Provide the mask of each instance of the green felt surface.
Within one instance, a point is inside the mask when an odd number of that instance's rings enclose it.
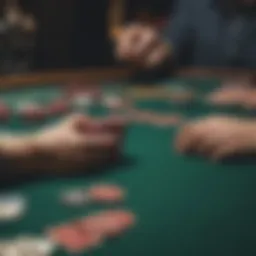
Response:
[[[80,177],[47,179],[20,184],[11,189],[22,193],[28,198],[29,204],[28,212],[22,220],[14,223],[0,224],[0,237],[13,236],[20,234],[40,234],[48,226],[54,225],[87,215],[97,210],[108,208],[92,206],[79,209],[68,208],[60,204],[59,200],[60,192],[66,189],[88,185],[99,182],[113,182],[125,187],[128,191],[128,197],[122,207],[130,209],[136,213],[138,220],[136,227],[122,237],[108,242],[94,252],[86,255],[113,256],[149,256],[153,255],[184,256],[233,256],[238,255],[244,256],[255,255],[256,202],[256,170],[253,162],[239,163],[234,162],[223,164],[210,162],[200,158],[182,156],[177,154],[172,145],[176,132],[176,128],[160,128],[144,125],[131,125],[128,131],[125,143],[125,154],[129,160],[124,164],[98,175]],[[189,119],[215,113],[228,113],[244,115],[253,115],[237,108],[217,109],[198,101],[188,106],[167,103],[158,100],[149,102],[136,102],[139,107],[152,109],[157,111],[170,113],[179,111]],[[175,79],[162,82],[163,86],[181,83],[194,88],[202,95],[220,84],[215,80]],[[39,125],[34,125],[30,127],[19,120],[12,120],[11,124],[2,126],[2,129],[7,129],[18,132],[25,132],[37,129]],[[15,102],[21,98],[31,97],[32,88],[25,90],[3,93],[2,97],[8,101]],[[43,89],[37,88],[33,90],[33,96],[41,98],[42,93],[47,99],[55,94],[57,89],[51,86]],[[67,255],[60,251],[55,255]]]

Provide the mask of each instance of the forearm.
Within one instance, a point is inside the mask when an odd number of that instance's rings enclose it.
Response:
[[[44,162],[44,156],[43,152],[40,148],[34,136],[20,136],[8,135],[4,135],[0,137],[0,169],[3,173],[5,170],[13,172],[26,173],[33,171],[43,171],[45,167]]]

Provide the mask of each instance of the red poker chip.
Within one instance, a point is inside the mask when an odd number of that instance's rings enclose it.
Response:
[[[55,101],[48,107],[48,111],[50,115],[60,115],[65,113],[69,111],[70,107],[69,101],[60,99]]]
[[[102,243],[102,236],[100,236],[94,233],[89,233],[74,225],[70,224],[71,225],[65,225],[54,228],[48,231],[47,233],[51,240],[52,240],[59,245],[67,250],[68,252],[73,253],[78,253],[88,249],[91,249],[98,246]]]
[[[150,123],[156,126],[165,127],[172,127],[180,124],[182,120],[181,116],[177,115],[155,115],[152,119]]]
[[[66,225],[61,225],[63,226],[54,227],[47,230],[46,231],[47,236],[51,239],[56,242],[60,241],[62,237],[62,234],[66,232],[69,232],[70,228],[70,226]]]
[[[95,99],[99,99],[101,96],[101,91],[98,87],[97,85],[84,85],[75,83],[68,86],[65,91],[65,95],[69,98],[75,97],[76,96],[80,96],[84,95],[89,96]]]
[[[125,195],[125,193],[123,189],[115,185],[110,185],[100,184],[102,185],[97,185],[92,187],[88,190],[88,194],[91,200],[95,202],[103,202],[107,203],[116,202],[120,202],[124,199]]]
[[[92,250],[92,249],[100,247],[103,243],[104,242],[104,238],[102,234],[100,233],[95,232],[91,232],[87,229],[83,229],[80,224],[79,225],[77,228],[78,231],[82,239],[81,241],[82,243],[82,251],[85,251]]]
[[[103,229],[105,233],[108,237],[112,237],[120,235],[134,225],[135,221],[135,217],[133,213],[127,211],[121,210],[113,210],[111,211],[106,211],[101,213],[100,215],[102,219],[103,221],[104,219],[104,229]]]
[[[54,238],[53,239],[55,242],[63,247],[67,250],[71,252],[80,252],[84,247],[84,243],[83,238],[80,234],[75,228],[70,225],[68,226],[69,225],[62,227],[56,229]]]
[[[18,110],[20,116],[27,120],[42,120],[46,118],[47,116],[47,112],[46,108],[43,107],[35,104],[30,104],[32,105],[29,105],[22,107]]]
[[[101,235],[105,237],[112,237],[120,235],[135,224],[135,217],[133,213],[127,211],[121,210],[112,210],[110,211],[105,211],[93,216],[90,216],[84,219],[81,223],[82,228],[89,231],[90,232],[94,232]]]
[[[1,103],[0,101],[0,120],[2,121],[6,121],[10,116],[10,111],[8,107],[5,103]]]

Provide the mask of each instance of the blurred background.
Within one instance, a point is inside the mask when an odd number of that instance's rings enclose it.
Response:
[[[98,0],[94,1],[78,0],[0,0],[0,74],[13,74],[46,69],[71,68],[76,68],[89,66],[103,66],[115,64],[112,51],[112,42],[109,36],[110,31],[118,22],[120,23],[138,20],[151,23],[155,23],[158,27],[164,26],[166,18],[170,13],[172,4],[171,0]]]

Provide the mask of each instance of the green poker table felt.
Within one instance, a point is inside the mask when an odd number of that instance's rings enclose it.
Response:
[[[186,256],[216,256],[255,255],[256,205],[255,201],[256,189],[256,175],[255,162],[248,159],[244,161],[231,161],[227,163],[214,163],[202,158],[181,155],[176,152],[173,145],[178,127],[168,128],[150,126],[146,124],[132,124],[128,127],[125,140],[124,155],[126,160],[118,165],[102,172],[69,177],[39,178],[2,186],[1,192],[13,192],[22,194],[28,201],[28,208],[26,213],[20,220],[6,223],[0,223],[0,239],[29,234],[42,235],[46,228],[69,222],[100,210],[108,209],[112,207],[91,205],[80,208],[69,208],[60,203],[60,193],[68,189],[84,187],[99,183],[111,183],[118,184],[127,190],[128,195],[123,205],[113,206],[131,210],[137,215],[137,222],[135,227],[119,238],[108,241],[92,252],[80,255],[119,256],[136,255],[140,256],[163,255]],[[254,117],[254,113],[249,113],[239,108],[218,108],[208,105],[199,98],[189,105],[175,104],[158,99],[136,100],[135,104],[138,108],[154,110],[163,113],[181,113],[188,121],[211,114],[231,114]],[[46,83],[44,79],[27,79],[30,86],[26,87],[26,79],[22,80],[22,86],[14,86],[1,92],[0,98],[11,104],[15,104],[20,100],[30,100],[35,99],[46,101],[56,97],[61,89],[58,85],[68,80],[64,74],[62,79],[55,79],[51,82]],[[180,75],[157,81],[158,86],[182,85],[193,89],[202,96],[221,85],[221,79],[213,75],[208,77],[188,76]],[[10,122],[0,125],[0,131],[10,131],[16,133],[31,133],[58,120],[54,118],[47,122],[30,124],[14,117]],[[137,84],[130,84],[126,76],[122,77],[113,75],[109,77],[104,75],[100,84],[105,91],[117,90],[121,93],[136,88]],[[60,249],[55,255],[60,256],[69,255]],[[85,84],[94,81],[85,79]],[[82,79],[81,73],[77,78]],[[75,79],[76,75],[69,78]],[[1,170],[3,176],[5,170]]]

